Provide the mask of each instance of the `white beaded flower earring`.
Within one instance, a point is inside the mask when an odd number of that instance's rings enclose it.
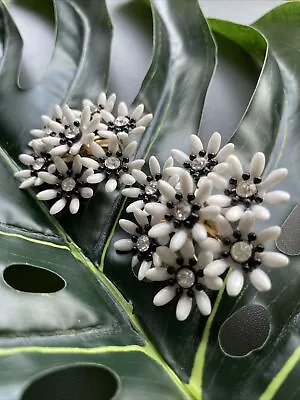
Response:
[[[116,250],[121,252],[132,251],[132,266],[140,264],[138,276],[138,280],[165,281],[167,285],[155,295],[153,302],[155,306],[163,306],[178,296],[176,318],[181,321],[185,320],[189,315],[195,302],[201,314],[209,315],[211,311],[210,290],[220,290],[225,272],[231,270],[225,284],[229,296],[237,296],[243,287],[246,276],[257,290],[263,292],[271,289],[271,281],[262,267],[278,268],[286,266],[289,261],[285,255],[267,250],[266,246],[278,238],[282,229],[276,225],[258,231],[254,227],[255,219],[269,219],[269,210],[261,204],[279,204],[289,200],[289,193],[280,190],[268,192],[271,187],[282,180],[287,174],[287,170],[283,168],[273,171],[264,179],[265,156],[261,153],[256,153],[251,159],[249,172],[245,172],[237,156],[233,154],[235,146],[230,143],[221,148],[221,135],[215,132],[211,137],[205,150],[201,140],[195,135],[190,136],[190,155],[176,149],[172,150],[172,155],[161,169],[156,158],[152,156],[149,161],[150,175],[133,170],[132,174],[136,179],[136,183],[131,187],[123,190],[123,195],[136,200],[126,208],[127,213],[132,213],[139,222],[139,226],[126,219],[120,220],[120,226],[131,235],[131,239],[121,239],[114,244]]]
[[[125,186],[131,186],[136,180],[132,171],[137,171],[143,166],[144,160],[134,160],[137,147],[137,143],[134,139],[144,132],[152,118],[152,114],[144,114],[144,107],[142,103],[131,111],[127,107],[122,101],[117,108],[117,116],[113,114],[117,95],[113,94],[107,97],[105,93],[100,93],[96,104],[87,99],[83,100],[83,110],[75,110],[66,105],[54,107],[53,117],[42,116],[43,129],[35,129],[30,132],[34,138],[27,144],[31,149],[29,153],[20,155],[19,159],[27,168],[15,173],[15,177],[21,180],[20,189],[39,186],[41,190],[37,195],[38,199],[44,201],[55,201],[50,209],[50,214],[57,214],[67,207],[72,214],[78,213],[80,205],[80,199],[87,199],[93,196],[97,184],[103,182],[106,192],[112,192]]]

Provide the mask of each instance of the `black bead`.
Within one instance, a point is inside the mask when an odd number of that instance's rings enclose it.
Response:
[[[256,184],[260,184],[262,182],[262,178],[260,177],[254,177],[253,181],[255,185]]]
[[[213,159],[216,155],[215,153],[208,153],[207,157],[208,157],[209,160]]]
[[[195,211],[199,211],[200,209],[200,205],[196,204],[193,204],[191,208],[193,212]]]
[[[137,200],[143,200],[145,198],[145,194],[143,193],[139,193],[137,198],[139,199]]]
[[[204,273],[202,269],[199,269],[196,273],[197,277],[202,278],[204,275]]]
[[[169,286],[174,286],[175,282],[176,283],[175,279],[169,279],[167,282]]]
[[[252,268],[248,265],[250,264],[243,264],[242,269],[245,270],[243,271],[247,273],[251,272]]]
[[[135,230],[136,230],[136,233],[141,234],[143,233],[143,231],[142,227],[138,226],[137,226]]]
[[[187,296],[193,298],[194,297],[194,293],[192,289],[188,289],[186,293],[187,293]]]
[[[199,218],[199,215],[195,213],[193,213],[188,217],[188,221],[189,220],[192,222],[197,222]]]
[[[255,198],[255,202],[258,203],[258,204],[263,202],[263,199],[261,197],[257,196]]]
[[[56,118],[55,121],[59,123],[61,123],[62,122],[60,118]]]
[[[122,157],[122,152],[121,151],[117,151],[116,154],[117,157]]]
[[[158,199],[157,195],[153,194],[152,196],[151,194],[151,201],[156,202]]]
[[[71,169],[68,169],[66,173],[68,176],[72,176],[72,172],[73,173]]]
[[[174,206],[172,202],[170,201],[169,200],[166,204],[169,209],[170,209],[174,208]]]
[[[237,229],[233,231],[233,235],[236,239],[240,239],[241,237],[241,232]]]
[[[56,135],[56,133],[55,132],[51,132],[50,135],[51,137],[55,137]],[[63,136],[64,138],[64,134],[62,134]],[[61,135],[60,133],[59,136]]]
[[[250,174],[248,173],[243,173],[242,175],[242,179],[245,180],[249,180],[250,178]]]
[[[200,157],[204,157],[206,155],[206,151],[204,150],[200,150],[198,154],[199,154]]]
[[[179,228],[181,225],[181,221],[175,220],[173,222],[174,228]]]
[[[181,257],[179,257],[176,259],[176,263],[179,265],[183,265],[184,261],[185,260]]]
[[[122,166],[122,170],[125,172],[128,172],[129,168],[126,166]]]
[[[184,290],[180,287],[179,286],[176,290],[176,294],[178,295],[182,295],[183,291]]]
[[[194,154],[190,154],[189,158],[190,158],[191,161],[195,159],[196,157],[196,155]]]
[[[260,244],[258,244],[255,248],[255,252],[263,252],[265,248],[264,249],[264,245]]]
[[[189,260],[189,265],[190,267],[194,267],[197,263],[197,261],[195,257],[191,258]]]
[[[248,240],[251,241],[255,241],[257,236],[255,232],[250,232],[248,235]]]
[[[153,179],[153,177],[151,176],[147,176],[146,178],[147,182],[151,182]]]
[[[226,258],[229,257],[229,253],[230,255],[229,251],[223,251],[222,253],[222,257]]]
[[[184,162],[183,165],[185,168],[189,168],[190,166],[189,162]]]
[[[183,221],[184,226],[189,229],[193,227],[194,223],[193,222],[189,220],[184,220],[186,221]]]
[[[231,239],[229,238],[223,238],[222,241],[225,246],[227,246],[231,244]]]
[[[231,200],[231,205],[237,205],[235,204],[239,203],[239,198],[237,197],[233,197]]]
[[[175,268],[171,266],[170,265],[167,269],[168,274],[174,274],[175,272]]]
[[[32,170],[30,174],[32,175],[30,176],[34,176],[37,177],[38,174],[37,171]]]
[[[155,177],[156,180],[160,180],[162,178],[162,174],[158,173],[160,174],[156,174]]]
[[[251,267],[255,267],[261,264],[261,260],[259,258],[255,257],[251,257],[248,261],[249,266]]]
[[[169,214],[165,214],[165,220],[168,221],[172,220],[173,219],[173,215]]]
[[[153,227],[149,224],[145,224],[147,225],[144,225],[144,231],[147,232]]]
[[[229,182],[231,185],[236,185],[237,183],[237,179],[235,178],[231,178],[230,177]]]
[[[67,140],[66,143],[69,147],[72,147],[73,143],[72,140]]]
[[[66,139],[60,139],[59,143],[62,145],[66,144]]]
[[[215,159],[211,160],[209,163],[209,167],[213,167],[217,165],[218,163],[219,162]]]
[[[112,152],[108,150],[107,152],[106,150],[106,156],[108,157],[112,156]]]
[[[137,237],[135,236],[131,236],[130,238],[133,243],[137,242]]]
[[[70,125],[66,125],[64,126],[65,128],[66,129],[70,128]]]
[[[232,193],[231,189],[226,188],[224,191],[224,194],[228,196],[230,196]]]
[[[145,260],[149,262],[152,261],[152,254],[148,254],[145,256]]]
[[[177,200],[181,200],[183,197],[184,196],[180,193],[176,193],[175,196],[175,197]]]
[[[195,200],[195,195],[193,194],[188,194],[187,197],[188,202],[193,202],[191,201]]]
[[[202,290],[202,286],[201,283],[197,283],[195,284],[195,288],[197,291],[201,291]]]
[[[144,259],[144,254],[139,253],[137,256],[139,261],[143,261]]]
[[[75,120],[73,124],[75,125],[73,126],[79,127],[80,125],[80,121],[76,120],[76,122]]]
[[[129,158],[127,157],[123,157],[122,161],[125,163],[128,163],[129,162]]]
[[[247,198],[243,199],[243,205],[247,208],[249,208],[251,205],[251,200]]]

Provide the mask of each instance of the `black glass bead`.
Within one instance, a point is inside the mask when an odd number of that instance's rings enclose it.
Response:
[[[167,282],[169,286],[174,286],[175,282],[176,283],[175,279],[169,279]]]
[[[181,225],[181,221],[175,220],[173,222],[174,228],[179,228]]]
[[[107,157],[111,157],[112,156],[112,152],[108,150],[107,152],[106,150],[106,155]]]
[[[191,201],[195,200],[195,195],[193,194],[188,194],[187,197],[188,202],[193,202]]]
[[[204,157],[206,155],[206,151],[204,150],[200,150],[198,154],[199,154],[200,157]]]
[[[255,232],[250,232],[248,235],[248,240],[251,241],[255,241],[257,236]]]
[[[215,153],[208,153],[207,157],[208,157],[209,160],[213,159],[216,155]]]
[[[235,178],[231,178],[230,177],[229,182],[231,185],[236,185],[237,183],[237,179]]]
[[[59,143],[62,145],[66,144],[66,139],[60,139]]]
[[[237,205],[235,204],[239,203],[239,198],[235,196],[236,197],[232,197],[231,201],[231,205]]]
[[[73,124],[75,125],[73,126],[79,127],[80,125],[80,121],[76,120],[76,122],[75,120]]]
[[[73,143],[73,141],[71,140],[67,140],[66,143],[69,147],[72,147]]]
[[[184,196],[180,193],[176,193],[175,196],[175,197],[177,200],[181,200],[183,197]]]
[[[180,287],[179,286],[176,290],[176,294],[178,295],[182,295],[183,291],[184,290]]]
[[[142,234],[143,232],[143,228],[139,226],[137,226],[136,229],[135,229],[138,234]]]
[[[197,264],[197,261],[195,257],[194,257],[190,259],[189,260],[189,266],[193,267],[194,266]]]
[[[130,238],[133,243],[137,242],[137,239],[139,239],[135,236],[131,236],[131,238]]]
[[[173,216],[170,214],[166,214],[165,216],[165,220],[169,221],[173,219]]]
[[[189,220],[184,220],[186,221],[183,221],[184,226],[189,229],[193,227],[194,223],[193,222]]]
[[[175,268],[171,266],[170,265],[167,269],[168,274],[174,274],[175,272]]]
[[[197,277],[202,278],[204,275],[204,273],[202,269],[201,269],[196,272]]]
[[[251,205],[251,200],[247,198],[245,199],[243,199],[243,203],[244,207],[249,208]]]
[[[183,265],[184,261],[185,260],[181,257],[177,257],[176,262],[178,265]]]
[[[144,229],[146,233],[147,232],[153,227],[149,224],[145,224],[147,225],[144,225]]]
[[[262,182],[262,178],[260,177],[254,177],[253,181],[255,185],[256,184],[260,184]]]
[[[170,201],[169,200],[166,204],[169,209],[170,209],[174,208],[174,206],[172,202]]]
[[[122,152],[121,151],[117,151],[116,154],[117,157],[122,157]]]
[[[192,162],[196,157],[196,155],[194,154],[190,154],[189,158]]]
[[[197,291],[201,291],[202,290],[202,286],[201,283],[197,283],[195,284],[195,288]]]
[[[237,229],[233,231],[233,235],[236,239],[240,239],[241,237],[241,232]]]
[[[193,204],[191,208],[193,212],[194,211],[199,211],[200,209],[200,205],[196,204]]]
[[[192,289],[188,289],[186,293],[187,293],[187,296],[193,298],[194,297],[194,293]]]
[[[250,174],[248,173],[243,173],[242,175],[242,179],[245,180],[249,180],[250,178]]]
[[[158,173],[160,174],[156,174],[155,177],[155,179],[158,180],[162,179],[162,174]]]
[[[122,161],[125,163],[128,163],[129,162],[129,158],[127,157],[123,157]]]
[[[190,166],[189,162],[184,162],[183,165],[185,168],[189,168]]]
[[[265,248],[264,249],[264,245],[260,244],[258,244],[255,248],[255,252],[263,252]]]
[[[255,202],[258,203],[258,204],[263,202],[263,199],[261,197],[257,196],[255,198]]]
[[[222,241],[225,246],[227,246],[231,244],[231,239],[229,238],[223,238]]]
[[[222,253],[222,257],[226,258],[229,257],[229,253],[230,255],[229,251],[223,251]]]

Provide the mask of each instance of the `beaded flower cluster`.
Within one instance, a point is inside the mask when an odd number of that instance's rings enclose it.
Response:
[[[154,305],[161,307],[177,297],[176,318],[182,322],[188,317],[195,302],[201,314],[209,315],[212,308],[209,292],[221,290],[225,273],[230,270],[226,283],[227,295],[236,296],[241,292],[246,277],[258,291],[263,292],[271,289],[271,281],[262,266],[274,268],[286,266],[289,260],[285,255],[265,249],[267,245],[279,237],[281,229],[276,225],[257,231],[254,226],[256,220],[267,220],[271,215],[266,205],[280,204],[289,200],[289,193],[280,190],[268,191],[275,185],[284,179],[288,172],[285,168],[276,169],[264,177],[265,160],[264,153],[258,152],[252,157],[249,167],[244,169],[238,157],[234,153],[234,145],[230,143],[221,148],[221,135],[215,132],[211,137],[205,150],[199,136],[190,135],[190,155],[178,150],[172,150],[172,155],[161,169],[157,159],[153,155],[149,160],[149,175],[139,170],[131,170],[136,182],[132,187],[121,190],[124,196],[135,199],[125,210],[136,220],[120,219],[120,225],[131,237],[115,241],[114,246],[118,252],[132,252],[132,268],[139,271],[137,275],[139,280],[166,282],[166,286],[159,290],[153,300]]]
[[[74,110],[67,106],[55,106],[52,118],[42,115],[43,129],[35,129],[30,132],[33,137],[28,144],[29,152],[18,157],[27,168],[14,173],[16,177],[22,181],[20,188],[38,187],[40,189],[36,196],[39,200],[52,202],[50,213],[57,214],[67,207],[72,214],[76,214],[80,206],[80,202],[93,196],[97,184],[104,183],[106,192],[114,192],[118,187],[131,185],[136,182],[131,170],[138,170],[144,165],[144,160],[134,160],[137,147],[136,138],[145,131],[152,118],[152,114],[144,114],[144,107],[141,103],[131,113],[124,102],[118,104],[116,115],[114,111],[116,100],[115,93],[107,97],[105,93],[101,93],[96,104],[87,99],[84,100],[82,110]]]
[[[195,302],[201,314],[209,315],[212,307],[209,293],[222,289],[225,272],[230,271],[226,281],[227,295],[236,296],[241,292],[246,277],[258,291],[263,292],[271,289],[271,281],[262,266],[274,268],[286,266],[289,260],[285,255],[267,250],[266,246],[278,238],[282,229],[276,225],[258,231],[255,227],[255,220],[268,220],[271,215],[267,207],[289,201],[289,194],[283,190],[269,190],[286,177],[288,171],[282,167],[264,175],[265,157],[261,152],[255,153],[247,167],[243,167],[231,143],[221,147],[221,135],[215,131],[205,148],[197,135],[190,135],[190,154],[174,149],[162,167],[155,156],[150,156],[147,174],[141,170],[146,160],[135,158],[137,139],[145,130],[152,119],[152,114],[144,114],[144,107],[141,103],[131,113],[122,101],[114,114],[116,96],[101,93],[96,104],[85,98],[82,110],[74,110],[67,106],[55,106],[53,117],[42,116],[43,128],[30,131],[33,138],[28,144],[30,151],[18,158],[27,167],[14,175],[21,180],[20,188],[38,187],[37,199],[51,202],[50,213],[55,215],[67,207],[72,215],[78,212],[81,202],[92,197],[98,184],[103,183],[106,192],[121,191],[122,195],[133,200],[125,209],[131,219],[120,219],[120,226],[131,236],[113,243],[117,252],[132,252],[132,267],[139,280],[166,282],[153,299],[154,306],[163,306],[177,297],[176,318],[182,322],[188,318]]]

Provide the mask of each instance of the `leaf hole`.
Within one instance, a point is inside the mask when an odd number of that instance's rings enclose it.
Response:
[[[19,291],[33,293],[54,293],[59,291],[63,289],[66,285],[64,279],[57,274],[45,268],[38,267],[27,264],[14,264],[9,266],[4,270],[3,274],[3,278],[6,283],[11,287]]]
[[[262,348],[267,341],[270,331],[270,316],[268,311],[264,306],[257,304],[251,304],[241,308],[230,316],[222,325],[219,332],[219,345],[221,349],[227,356],[234,357],[241,357],[246,356],[254,351]]]
[[[77,364],[75,365],[67,366],[54,370],[48,371],[44,374],[33,381],[27,387],[23,393],[21,400],[98,400],[112,400],[120,389],[120,382],[119,378],[113,371],[102,365],[92,364]]]

